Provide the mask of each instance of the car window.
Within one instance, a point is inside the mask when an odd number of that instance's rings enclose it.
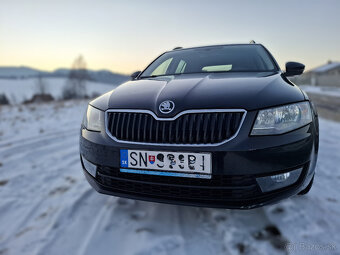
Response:
[[[167,59],[159,65],[156,68],[156,69],[150,74],[155,76],[159,75],[163,75],[166,74],[167,71],[171,62],[172,62],[173,58],[168,58],[170,59]]]
[[[273,59],[262,45],[226,45],[224,46],[215,46],[203,47],[179,50],[168,52],[162,55],[157,59],[142,73],[141,78],[151,76],[180,74],[191,73],[222,72],[256,72],[277,71],[278,69]]]
[[[180,73],[184,73],[185,68],[186,66],[186,62],[184,60],[180,60],[177,67],[175,72],[176,74]]]

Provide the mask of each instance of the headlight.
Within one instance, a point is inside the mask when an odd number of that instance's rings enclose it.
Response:
[[[87,130],[94,131],[101,131],[101,129],[104,123],[104,112],[95,108],[90,105],[88,105],[87,111],[83,119],[83,125]]]
[[[312,118],[309,102],[303,102],[299,103],[296,103],[264,110],[260,110],[251,133],[251,135],[269,135],[282,134],[301,127],[311,122]]]

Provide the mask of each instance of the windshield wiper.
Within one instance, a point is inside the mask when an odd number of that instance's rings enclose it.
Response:
[[[153,78],[158,77],[171,76],[176,75],[180,75],[183,73],[179,73],[177,74],[170,74],[158,75],[144,76],[139,77],[140,79],[143,78]]]
[[[220,73],[236,73],[257,72],[261,73],[264,72],[274,72],[277,70],[241,70],[235,71],[229,70],[231,71],[213,71],[199,72],[195,72],[179,73],[169,74],[159,75],[143,76],[139,77],[139,79],[146,78],[154,78],[159,77],[172,76],[186,74],[203,74]]]

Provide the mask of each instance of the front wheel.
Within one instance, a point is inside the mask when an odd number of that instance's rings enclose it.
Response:
[[[310,182],[306,188],[298,193],[298,195],[303,195],[307,194],[310,190],[313,184],[314,178],[314,174]]]

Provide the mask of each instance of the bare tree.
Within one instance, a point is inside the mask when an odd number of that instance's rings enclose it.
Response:
[[[0,105],[5,105],[9,104],[9,101],[6,95],[4,94],[0,94]]]
[[[37,94],[45,95],[47,91],[47,87],[46,89],[47,84],[43,78],[41,74],[39,74],[37,78],[36,84],[36,88]]]
[[[80,54],[80,56],[76,58],[69,73],[69,76],[66,85],[63,90],[63,98],[65,99],[78,98],[82,98],[86,97],[87,93],[86,92],[86,80],[90,78],[89,77],[86,67],[86,63],[83,57]]]

